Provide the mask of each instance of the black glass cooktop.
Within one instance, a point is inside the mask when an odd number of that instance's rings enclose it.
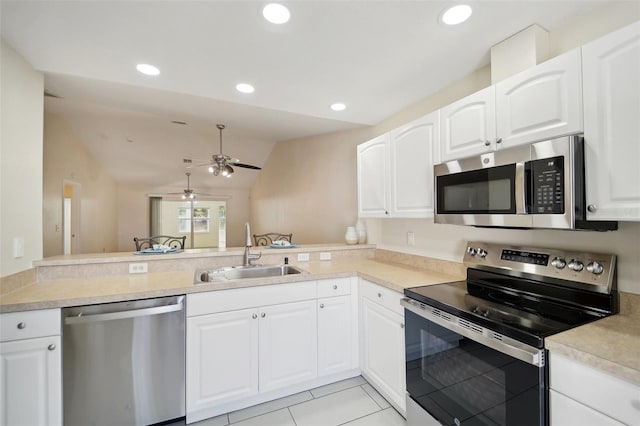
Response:
[[[598,319],[615,312],[614,300],[611,295],[586,294],[586,292],[528,279],[516,278],[469,268],[467,280],[449,283],[405,289],[405,295],[424,304],[432,306],[538,348],[544,347],[544,338],[560,332]]]

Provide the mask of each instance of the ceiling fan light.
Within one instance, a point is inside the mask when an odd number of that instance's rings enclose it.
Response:
[[[234,171],[232,167],[230,165],[226,164],[225,165],[222,170],[222,176],[229,177],[234,173]]]

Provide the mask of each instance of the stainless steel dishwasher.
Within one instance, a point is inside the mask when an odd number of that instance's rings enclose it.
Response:
[[[149,425],[183,417],[185,413],[185,296],[173,296],[160,298],[67,308],[63,309],[64,326],[63,333],[63,374],[64,424],[68,426]]]

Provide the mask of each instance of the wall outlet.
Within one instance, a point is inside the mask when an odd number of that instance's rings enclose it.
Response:
[[[148,264],[146,263],[130,263],[129,266],[129,274],[147,273],[148,271]]]
[[[408,231],[407,234],[407,245],[411,246],[415,246],[415,233],[411,231]]]
[[[308,261],[310,260],[310,256],[309,253],[298,253],[297,256],[297,260],[300,261]]]
[[[332,256],[330,252],[321,252],[320,255],[320,260],[331,260]]]

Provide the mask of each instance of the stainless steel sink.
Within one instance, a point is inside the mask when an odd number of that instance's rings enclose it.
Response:
[[[196,271],[194,284],[244,279],[276,277],[303,273],[302,269],[289,265],[254,265],[250,266],[238,266],[228,267],[212,270],[200,270]]]

